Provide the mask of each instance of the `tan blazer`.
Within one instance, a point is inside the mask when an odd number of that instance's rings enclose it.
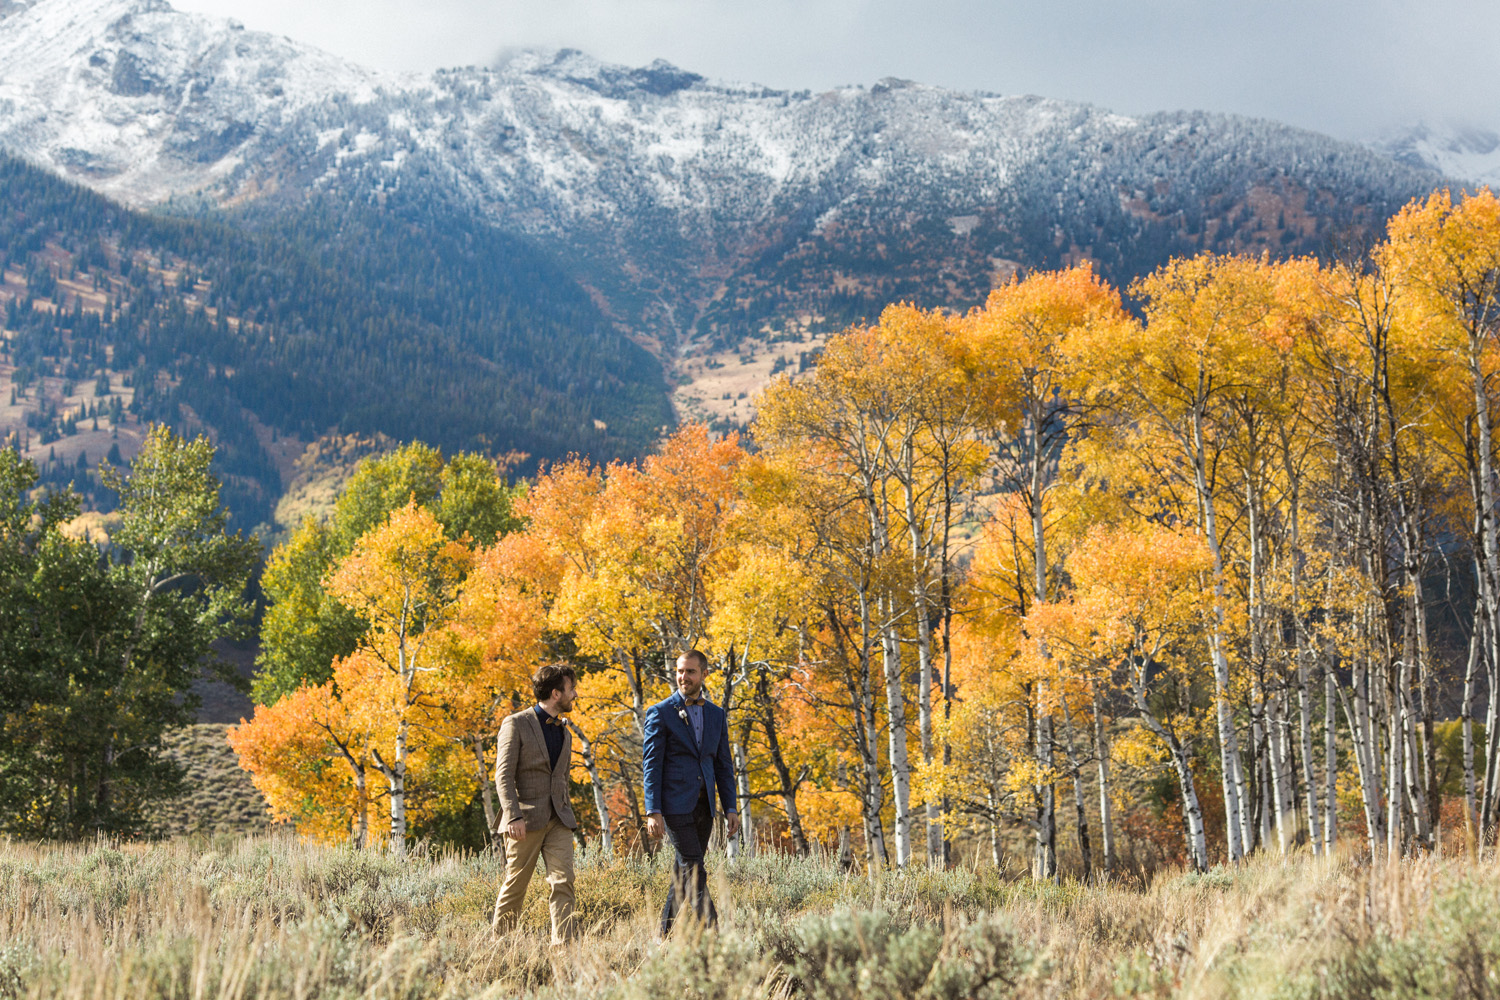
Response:
[[[505,718],[500,729],[495,780],[501,806],[498,829],[502,830],[516,819],[524,819],[528,833],[543,829],[554,815],[568,829],[575,829],[577,824],[570,802],[568,777],[571,763],[572,741],[571,731],[565,728],[563,744],[555,770],[551,765],[541,724],[533,706]]]

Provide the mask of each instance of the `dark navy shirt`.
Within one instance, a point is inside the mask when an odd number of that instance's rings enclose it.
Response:
[[[555,768],[563,748],[564,736],[564,726],[561,719],[553,716],[544,709],[542,705],[537,704],[534,708],[541,726],[548,751],[551,766]]]

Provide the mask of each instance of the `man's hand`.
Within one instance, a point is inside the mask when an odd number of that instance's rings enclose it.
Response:
[[[731,839],[736,836],[740,828],[740,816],[735,812],[727,812],[725,815],[726,831],[726,837]]]
[[[665,826],[661,813],[650,813],[646,818],[646,827],[648,835],[654,838],[659,838],[665,833]]]
[[[521,819],[516,819],[506,826],[506,836],[513,840],[523,840],[526,834],[525,821]]]

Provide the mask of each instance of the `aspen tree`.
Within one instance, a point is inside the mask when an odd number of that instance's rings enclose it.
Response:
[[[1047,528],[1049,494],[1057,480],[1059,453],[1070,436],[1077,433],[1086,413],[1079,384],[1083,375],[1076,342],[1110,338],[1130,323],[1115,292],[1085,264],[1065,271],[1035,273],[994,290],[984,306],[968,315],[966,332],[972,350],[982,361],[984,373],[977,381],[989,405],[986,424],[994,452],[995,475],[999,488],[1018,497],[1029,520],[1032,576],[1028,596],[1022,592],[1019,613],[1024,616],[1028,603],[1050,601],[1053,575]],[[1036,684],[1035,745],[1037,771],[1034,876],[1044,879],[1056,875],[1054,757],[1059,748],[1054,716],[1040,707],[1052,703],[1045,674]],[[1068,753],[1075,790],[1081,787],[1078,762]],[[1086,838],[1084,813],[1079,811],[1080,836]]]
[[[1467,389],[1468,405],[1449,426],[1462,429],[1461,447],[1448,449],[1450,454],[1461,455],[1470,490],[1480,615],[1474,630],[1489,642],[1490,738],[1480,829],[1490,826],[1500,775],[1495,765],[1496,679],[1496,623],[1500,608],[1500,528],[1496,514],[1494,441],[1496,350],[1500,343],[1500,200],[1486,189],[1456,201],[1448,191],[1436,192],[1424,202],[1411,204],[1390,221],[1388,242],[1377,252],[1380,263],[1407,292],[1422,339]],[[1471,699],[1466,693],[1464,708],[1466,782],[1472,784],[1473,759]],[[1426,746],[1433,740],[1429,715],[1424,733]],[[1427,700],[1430,686],[1424,670],[1423,697]],[[1424,760],[1430,781],[1430,756]]]
[[[1067,558],[1068,569],[1077,587],[1071,600],[1037,605],[1028,618],[1029,625],[1052,642],[1058,653],[1088,660],[1123,663],[1132,702],[1143,725],[1161,741],[1170,755],[1182,799],[1185,837],[1192,865],[1199,871],[1207,870],[1208,858],[1203,815],[1190,762],[1199,727],[1189,699],[1175,699],[1172,709],[1164,709],[1155,692],[1170,684],[1193,686],[1194,663],[1200,661],[1195,642],[1215,616],[1212,588],[1213,559],[1200,534],[1147,524],[1115,528],[1100,526],[1094,529]]]
[[[1215,607],[1208,634],[1210,656],[1214,669],[1217,732],[1220,752],[1229,858],[1238,861],[1254,844],[1250,789],[1233,712],[1233,689],[1228,648],[1229,588],[1225,544],[1228,529],[1218,515],[1227,484],[1220,479],[1218,462],[1232,418],[1228,405],[1229,394],[1243,383],[1247,358],[1261,348],[1262,325],[1271,311],[1270,265],[1261,262],[1207,255],[1189,260],[1176,260],[1132,285],[1132,292],[1145,302],[1146,321],[1138,337],[1100,344],[1104,354],[1095,361],[1129,368],[1133,378],[1120,381],[1119,403],[1125,417],[1153,441],[1170,447],[1179,456],[1196,509],[1196,520],[1213,557]]]
[[[946,325],[940,316],[897,307],[887,310],[878,326],[852,330],[829,342],[813,374],[795,383],[785,379],[773,384],[762,399],[759,427],[773,447],[807,447],[813,440],[822,441],[820,474],[837,483],[862,510],[868,524],[866,563],[870,570],[858,592],[861,662],[869,660],[877,643],[882,663],[894,816],[895,862],[902,867],[911,861],[911,765],[908,743],[908,699],[901,660],[901,626],[911,627],[918,637],[918,723],[926,719],[923,747],[931,749],[931,656],[927,593],[932,565],[931,495],[923,483],[931,481],[931,470],[919,467],[931,394],[958,391],[960,373],[945,361]],[[901,546],[904,532],[910,547]]]
[[[408,825],[406,793],[412,758],[433,726],[432,713],[439,708],[436,689],[453,639],[450,629],[460,609],[459,586],[473,556],[465,545],[446,540],[435,516],[414,502],[392,514],[387,522],[364,535],[327,580],[328,592],[370,623],[355,652],[335,665],[335,679],[343,697],[375,727],[384,723],[388,736],[371,742],[370,753],[376,768],[387,780],[390,812],[390,850],[398,856],[405,854]]]

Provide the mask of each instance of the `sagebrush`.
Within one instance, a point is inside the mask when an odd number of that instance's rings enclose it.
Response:
[[[1434,857],[1372,865],[1359,859],[1269,858],[1203,875],[1164,874],[1148,887],[1041,883],[998,869],[846,871],[828,859],[777,856],[711,861],[724,920],[716,932],[688,925],[664,945],[654,939],[656,915],[667,879],[665,859],[582,856],[577,869],[581,937],[561,953],[547,947],[544,885],[533,885],[518,931],[496,938],[487,924],[501,869],[494,856],[418,853],[407,858],[310,845],[286,836],[71,846],[0,845],[0,998],[501,998],[795,998],[814,1000],[1083,996],[1324,998],[1496,996],[1500,961],[1500,864]]]

